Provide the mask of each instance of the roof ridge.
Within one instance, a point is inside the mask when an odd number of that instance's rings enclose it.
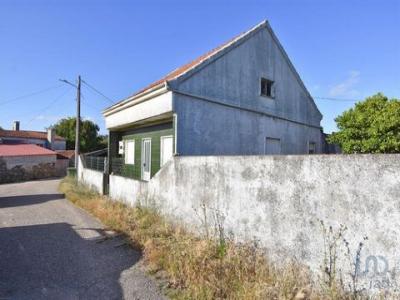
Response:
[[[251,28],[230,39],[226,42],[201,55],[187,63],[182,65],[168,73],[160,79],[155,81],[126,98],[120,101],[105,109],[106,111],[117,105],[119,105],[126,101],[128,101],[157,86],[176,79],[185,74],[217,54],[221,51],[235,43],[259,28],[267,26],[268,22],[267,20],[263,20],[263,21],[259,23]]]
[[[31,156],[50,155],[54,155],[58,154],[55,151],[45,148],[32,144],[20,144],[14,145],[0,144],[0,156]]]
[[[198,60],[198,62],[182,73],[179,74],[170,80],[176,79],[181,76],[185,74],[201,64],[205,61],[213,57],[223,50],[227,48],[236,42],[247,36],[254,31],[259,28],[265,26],[269,23],[268,22],[267,20],[264,20],[248,30],[244,31],[226,42],[215,48],[209,51],[205,54],[200,56],[196,59],[191,62]]]
[[[24,136],[27,138],[46,139],[47,139],[47,133],[46,131],[26,130],[16,130],[4,129],[0,129],[0,136],[1,138],[1,133],[9,135],[7,136],[10,137],[25,137],[22,135],[26,134],[28,136]],[[61,140],[65,140],[65,138],[56,134],[55,137],[56,139]],[[43,135],[43,137],[33,136],[29,136],[30,133],[36,134]]]

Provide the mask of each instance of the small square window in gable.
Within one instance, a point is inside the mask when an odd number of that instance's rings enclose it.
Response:
[[[260,91],[261,96],[272,98],[274,98],[274,81],[265,78],[261,78],[261,84]]]

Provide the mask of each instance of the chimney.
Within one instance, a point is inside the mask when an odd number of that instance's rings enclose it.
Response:
[[[55,135],[55,130],[51,127],[47,129],[47,140],[49,145],[49,149],[55,150],[53,149],[54,145]]]
[[[20,129],[20,121],[14,121],[13,124],[13,130],[15,131],[19,131]]]

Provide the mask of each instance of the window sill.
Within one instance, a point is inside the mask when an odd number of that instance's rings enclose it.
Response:
[[[275,97],[263,95],[261,93],[260,97],[265,98],[271,100],[275,100]]]

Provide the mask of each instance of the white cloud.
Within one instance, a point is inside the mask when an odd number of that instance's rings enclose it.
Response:
[[[332,86],[329,91],[329,95],[333,97],[342,96],[349,97],[353,97],[359,95],[359,92],[355,87],[360,80],[360,71],[356,71],[352,70],[354,71],[350,71],[348,77],[342,82]]]
[[[320,86],[316,84],[317,85],[313,85],[311,88],[311,90],[315,92],[315,91],[319,91],[320,87]]]
[[[66,116],[49,115],[38,115],[31,120],[33,121],[45,121],[52,122],[57,121],[65,117]]]

